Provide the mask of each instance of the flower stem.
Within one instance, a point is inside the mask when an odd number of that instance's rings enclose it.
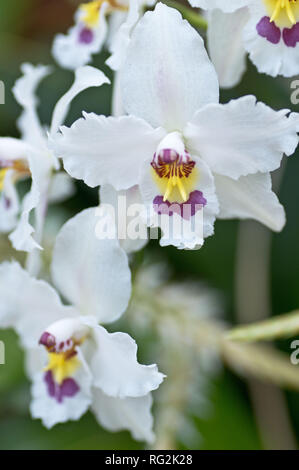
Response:
[[[190,24],[196,28],[201,28],[199,29],[207,30],[208,24],[205,18],[197,12],[184,5],[183,5],[175,0],[165,0],[164,3],[169,7],[177,9],[182,15],[184,19],[188,20]]]

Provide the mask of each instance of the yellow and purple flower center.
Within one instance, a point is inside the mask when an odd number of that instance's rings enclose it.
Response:
[[[6,160],[0,159],[0,193],[3,189],[6,175],[9,170],[13,170],[13,182],[15,183],[20,180],[31,175],[28,165],[26,161],[21,159],[17,160]]]
[[[295,47],[299,41],[299,0],[262,0],[265,5],[268,16],[264,16],[258,23],[256,28],[259,35],[263,37],[273,44],[280,44],[281,38],[287,47]]]
[[[44,332],[41,337],[39,343],[47,348],[48,356],[48,364],[44,370],[45,373],[44,378],[49,396],[55,399],[58,403],[62,403],[65,397],[73,397],[79,392],[80,388],[76,381],[72,377],[73,375],[81,365],[80,361],[79,361],[76,348],[81,343],[71,338],[57,344],[55,337],[48,332]]]
[[[107,7],[105,11],[105,15],[117,10],[124,11],[128,9],[126,5],[123,5],[115,0],[96,0],[86,3],[84,3],[79,6],[79,10],[82,12],[81,22],[83,23],[83,27],[80,31],[78,39],[80,44],[85,45],[91,44],[95,37],[94,29],[99,25],[101,8],[104,3],[106,3]]]
[[[199,177],[199,173],[196,167],[196,163],[186,150],[181,156],[175,149],[165,148],[154,154],[151,164],[152,168],[152,176],[161,193],[155,197],[153,202],[155,211],[160,214],[167,214],[171,217],[175,212],[185,218],[190,218],[207,203],[201,191],[196,190]]]

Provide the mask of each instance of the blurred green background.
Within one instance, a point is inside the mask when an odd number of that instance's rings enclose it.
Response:
[[[0,338],[6,344],[6,366],[0,366],[0,449],[143,449],[143,445],[132,440],[127,432],[112,434],[100,428],[91,414],[87,414],[78,422],[59,425],[49,432],[39,422],[31,420],[28,413],[29,385],[24,376],[22,355],[15,333],[8,331],[0,331]],[[76,2],[69,0],[0,0],[0,78],[6,85],[6,104],[0,106],[1,136],[18,136],[15,123],[20,111],[10,91],[16,79],[20,74],[20,63],[27,62],[48,64],[53,62],[50,51],[51,42],[55,33],[65,31],[71,24]],[[216,226],[216,235],[206,241],[204,248],[197,252],[179,251],[173,248],[161,249],[156,242],[151,242],[146,249],[148,255],[157,259],[166,261],[173,269],[175,279],[192,278],[202,280],[223,293],[224,303],[223,319],[233,324],[240,322],[236,306],[238,279],[236,269],[238,258],[237,252],[239,223],[235,221],[217,221]],[[193,422],[198,428],[201,436],[194,448],[213,449],[259,449],[265,447],[252,405],[246,382],[224,369],[212,384],[210,398],[213,410],[208,419],[193,418]],[[299,307],[299,244],[299,221],[297,203],[299,196],[299,152],[296,156],[289,158],[285,165],[280,186],[280,199],[286,209],[288,222],[282,233],[271,236],[271,250],[269,264],[272,315],[288,312]],[[273,78],[258,74],[253,66],[248,63],[248,70],[242,82],[237,88],[222,93],[222,102],[247,94],[255,94],[258,99],[277,109],[288,108],[298,111],[290,102],[290,80]],[[71,83],[72,74],[56,68],[53,74],[43,81],[39,91],[41,104],[40,113],[42,121],[48,123],[54,104]],[[68,120],[68,124],[80,116],[82,109],[105,114],[110,114],[111,87],[87,91],[75,99]],[[64,205],[64,209],[70,217],[83,208],[96,204],[98,193],[79,183],[76,195]],[[291,422],[297,441],[299,437],[299,394],[287,391],[286,396]],[[259,289],[259,280],[252,278],[254,272],[248,268],[248,297],[258,298],[260,293],[250,288]],[[12,256],[7,243],[2,237],[0,259]],[[257,253],[258,260],[264,255],[260,245],[254,246],[254,239],[248,248],[248,253]],[[103,65],[106,56],[105,52],[93,62],[111,76],[109,69]],[[280,427],[274,416],[273,426],[278,437],[276,448],[283,447],[284,435],[279,442]],[[289,354],[290,340],[277,345]],[[252,318],[242,318],[248,322],[259,318],[259,312],[254,311]],[[258,224],[250,224],[247,230],[259,231]],[[183,443],[177,442],[178,448],[184,448]],[[144,348],[140,345],[140,360]],[[263,398],[267,403],[267,394]]]

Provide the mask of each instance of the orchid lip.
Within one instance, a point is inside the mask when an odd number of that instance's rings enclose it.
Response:
[[[187,180],[193,171],[195,163],[185,149],[184,154],[180,155],[175,149],[165,148],[154,154],[154,156],[151,165],[160,180],[167,182],[166,188],[164,190],[163,200],[164,202],[168,201],[175,189],[177,188],[182,202],[187,202],[190,192],[188,188]]]
[[[55,382],[53,375],[51,371],[47,371],[44,377],[44,381],[46,385],[48,394],[50,397],[55,399],[58,403],[62,403],[65,397],[71,398],[75,396],[79,392],[80,388],[75,380],[71,378],[67,378],[63,380],[63,381],[60,385]]]

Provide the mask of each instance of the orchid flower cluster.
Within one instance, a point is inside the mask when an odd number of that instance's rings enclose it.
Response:
[[[298,145],[299,115],[286,109],[276,111],[250,95],[223,104],[219,103],[219,86],[230,87],[239,82],[244,71],[246,51],[260,72],[288,77],[299,73],[299,4],[294,0],[190,0],[190,6],[207,10],[207,51],[200,33],[175,9],[154,1],[128,0],[93,0],[80,5],[75,16],[75,25],[65,34],[58,34],[53,43],[52,54],[60,66],[74,71],[74,83],[56,103],[49,128],[42,126],[38,115],[36,91],[40,83],[52,70],[48,66],[25,64],[13,90],[14,97],[23,109],[18,122],[21,138],[0,137],[0,231],[8,236],[15,250],[28,253],[25,266],[10,260],[0,264],[0,328],[15,328],[25,353],[26,371],[32,383],[31,414],[49,428],[59,423],[78,419],[90,408],[99,423],[110,431],[129,429],[135,439],[153,442],[152,394],[166,378],[155,365],[142,365],[137,360],[137,344],[128,334],[120,332],[109,333],[104,326],[119,319],[127,311],[132,291],[131,268],[135,253],[143,249],[151,233],[161,233],[160,245],[192,250],[202,248],[206,237],[213,236],[216,219],[255,219],[275,231],[283,230],[286,213],[272,189],[271,172],[279,168],[284,154],[291,157]],[[91,188],[99,188],[100,204],[77,214],[63,225],[56,237],[48,276],[41,276],[45,271],[41,254],[45,246],[45,224],[49,204],[65,201],[75,190],[75,180],[82,180]],[[87,88],[109,86],[111,82],[102,71],[90,64],[104,46],[110,54],[106,64],[114,71],[112,116],[85,113],[68,128],[64,125],[72,100]],[[144,311],[132,295],[131,317],[137,322]],[[21,199],[17,183],[25,179],[31,180],[31,187]],[[125,199],[128,210],[120,210],[120,199]]]

